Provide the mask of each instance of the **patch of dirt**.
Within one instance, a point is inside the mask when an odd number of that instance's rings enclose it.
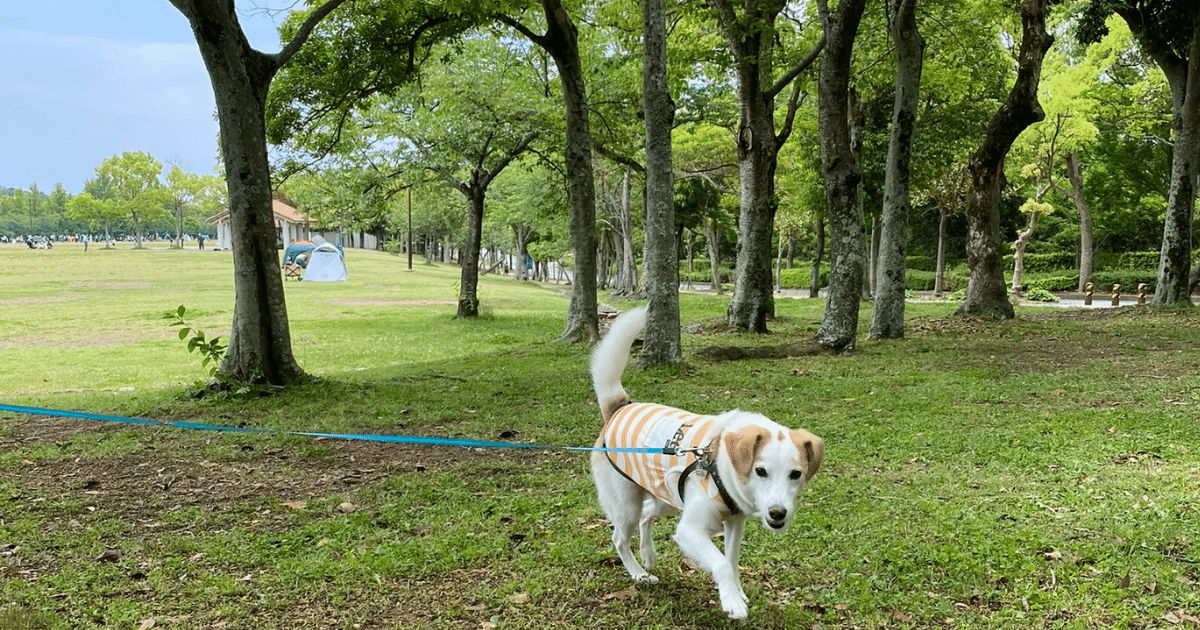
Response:
[[[67,284],[69,287],[78,288],[77,287],[119,290],[124,289],[146,289],[153,285],[148,282],[124,282],[110,281],[106,282],[96,281],[74,281]]]
[[[23,306],[27,305],[51,303],[70,301],[77,298],[67,297],[15,297],[0,299],[0,306]]]
[[[38,497],[62,497],[83,499],[98,511],[122,516],[134,538],[154,530],[155,514],[185,506],[224,511],[259,497],[290,502],[351,492],[385,480],[396,474],[425,472],[471,460],[538,462],[567,456],[563,452],[527,449],[495,449],[431,446],[320,438],[283,444],[266,435],[253,443],[240,441],[209,456],[197,451],[197,445],[180,443],[170,434],[187,429],[144,427],[69,418],[10,415],[0,418],[0,451],[39,445],[61,445],[77,440],[102,440],[106,434],[122,431],[145,431],[141,450],[130,454],[38,462],[27,460],[4,471],[7,480],[16,487],[18,495],[9,499],[19,503]],[[244,434],[212,433],[213,441]]]
[[[391,299],[387,300],[379,299],[336,299],[329,301],[329,304],[343,306],[457,306],[458,301],[450,299],[435,300],[397,299]]]

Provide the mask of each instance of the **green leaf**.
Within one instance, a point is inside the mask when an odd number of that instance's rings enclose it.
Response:
[[[187,338],[187,337],[190,332],[190,328],[184,327],[179,330],[178,336],[181,341]]]

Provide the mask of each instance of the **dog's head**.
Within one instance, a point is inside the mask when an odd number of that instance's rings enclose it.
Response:
[[[756,425],[751,424],[735,430],[728,431],[722,436],[723,447],[741,485],[753,504],[748,512],[761,517],[763,523],[769,530],[782,531],[792,522],[795,499],[818,470],[824,454],[824,441],[806,430]]]

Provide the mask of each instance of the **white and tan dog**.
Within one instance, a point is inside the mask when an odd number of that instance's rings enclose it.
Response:
[[[591,367],[594,387],[605,424],[596,446],[590,461],[601,506],[613,527],[612,541],[625,568],[636,582],[655,583],[657,578],[648,573],[657,560],[650,529],[657,517],[678,512],[680,516],[674,539],[684,554],[714,577],[723,609],[733,620],[747,617],[747,599],[741,586],[738,562],[745,523],[749,517],[759,517],[769,531],[783,531],[793,519],[795,499],[819,468],[824,452],[824,440],[802,429],[791,430],[759,414],[734,410],[715,416],[702,416],[665,406],[632,402],[620,382],[634,341],[648,320],[645,306],[620,315],[592,354]],[[633,557],[630,540],[638,528],[641,564]],[[724,528],[725,553],[721,552],[712,540]],[[653,449],[654,453],[635,451]]]

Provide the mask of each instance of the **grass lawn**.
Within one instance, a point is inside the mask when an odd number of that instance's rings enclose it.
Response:
[[[907,339],[867,342],[868,303],[857,351],[848,355],[714,363],[695,355],[702,347],[788,343],[812,336],[821,318],[821,300],[779,298],[771,335],[756,338],[721,326],[727,297],[688,293],[681,298],[683,324],[704,329],[684,336],[686,371],[628,371],[624,383],[634,397],[705,413],[743,407],[814,432],[827,440],[825,465],[796,505],[803,512],[783,535],[748,526],[741,567],[752,610],[744,625],[724,620],[711,579],[687,565],[670,540],[671,523],[658,525],[660,584],[634,587],[617,560],[587,472],[587,455],[575,451],[437,447],[253,433],[211,432],[0,412],[0,629],[155,628],[295,629],[492,628],[1200,628],[1200,313],[1130,308],[1098,310],[1019,306],[1017,320],[991,323],[952,318],[953,303],[910,303]],[[296,358],[317,379],[270,398],[193,399],[186,394],[206,373],[161,314],[184,304],[193,323],[210,335],[226,335],[232,314],[232,264],[227,251],[106,249],[64,245],[46,251],[0,245],[0,403],[263,429],[429,436],[575,446],[590,445],[600,427],[586,368],[589,347],[552,343],[562,331],[568,288],[484,276],[480,292],[484,314],[476,321],[454,320],[458,270],[355,249],[347,251],[349,282],[286,284]]]

